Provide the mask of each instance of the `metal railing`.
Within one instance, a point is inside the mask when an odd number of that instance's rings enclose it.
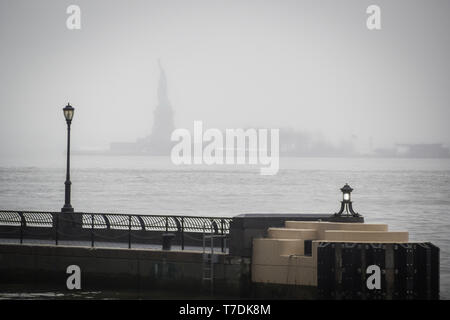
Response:
[[[205,226],[216,234],[228,236],[232,218],[222,217],[184,216],[152,215],[136,215],[112,213],[87,213],[83,212],[70,214],[57,212],[0,210],[0,237],[10,233],[9,238],[19,238],[21,244],[26,236],[33,239],[51,236],[57,246],[60,238],[77,240],[90,238],[91,246],[94,247],[96,240],[127,242],[130,249],[132,242],[141,243],[147,243],[152,242],[157,244],[162,237],[154,237],[155,234],[168,233],[173,233],[179,242],[181,249],[185,249],[186,238],[189,238],[191,243],[196,240],[201,245],[202,237],[195,237],[203,234]],[[222,251],[224,251],[224,244],[222,243]]]

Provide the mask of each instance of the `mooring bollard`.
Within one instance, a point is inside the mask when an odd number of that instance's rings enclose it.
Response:
[[[175,234],[171,233],[163,233],[162,236],[162,250],[171,250],[171,245],[172,241],[175,236]]]

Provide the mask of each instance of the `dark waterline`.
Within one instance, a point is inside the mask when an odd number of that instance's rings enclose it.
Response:
[[[138,299],[147,300],[207,300],[236,299],[236,297],[231,297],[220,295],[216,295],[212,296],[208,294],[193,294],[189,292],[162,290],[143,291],[139,292],[127,290],[119,290],[115,291],[111,290],[75,290],[71,291],[67,290],[55,290],[55,288],[49,287],[35,286],[27,284],[8,284],[1,287],[0,292],[0,300],[83,300],[87,299],[98,300],[134,300]]]

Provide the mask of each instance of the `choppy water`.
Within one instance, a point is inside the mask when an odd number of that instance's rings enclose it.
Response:
[[[274,176],[260,176],[258,166],[174,166],[165,158],[152,157],[72,156],[72,204],[76,210],[88,212],[113,212],[147,214],[168,214],[233,216],[242,213],[333,213],[339,209],[340,193],[339,188],[348,183],[355,189],[353,193],[354,207],[370,223],[380,222],[389,224],[391,230],[409,231],[411,240],[432,242],[441,248],[441,298],[450,299],[450,242],[449,238],[450,220],[450,159],[341,159],[325,158],[281,159],[279,173]],[[41,210],[59,211],[63,204],[65,172],[63,156],[52,161],[14,160],[0,159],[0,209]]]

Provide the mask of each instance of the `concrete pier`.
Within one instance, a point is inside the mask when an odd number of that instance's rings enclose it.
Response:
[[[82,290],[131,290],[135,292],[150,290],[170,290],[177,293],[177,298],[188,299],[211,293],[212,297],[294,299],[439,299],[439,248],[429,243],[409,242],[409,234],[405,231],[389,231],[387,224],[329,222],[326,215],[297,215],[269,214],[241,215],[230,219],[229,228],[225,224],[219,225],[226,218],[192,218],[155,216],[163,224],[146,223],[135,224],[143,228],[133,228],[131,222],[127,225],[122,221],[144,221],[145,217],[99,214],[95,217],[109,224],[93,224],[94,228],[87,228],[78,214],[73,214],[74,220],[67,219],[60,233],[61,224],[54,224],[55,212],[51,221],[28,224],[12,219],[4,221],[10,225],[0,225],[0,284],[22,284],[25,291],[28,285],[51,287],[55,290],[66,290],[67,267],[74,264],[81,269]],[[169,231],[173,233],[173,243],[162,248],[163,236]],[[210,232],[199,232],[205,222],[210,222]],[[215,240],[212,251],[209,240],[203,241],[207,235]],[[205,274],[205,269],[214,271],[210,274]],[[369,285],[373,276],[375,286]],[[32,213],[22,216],[35,217]]]

